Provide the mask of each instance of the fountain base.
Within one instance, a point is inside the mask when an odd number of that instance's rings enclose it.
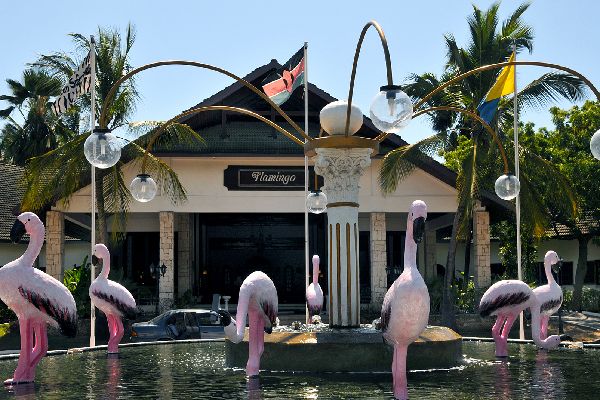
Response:
[[[264,352],[261,359],[261,369],[275,371],[338,372],[390,372],[394,348],[383,342],[381,332],[373,329],[332,329],[326,328],[321,331],[305,332],[280,330],[265,335]],[[457,365],[462,357],[462,337],[447,327],[429,326],[415,342],[408,347],[407,368],[412,370],[421,369],[448,368]],[[243,341],[238,345],[226,339],[226,366],[245,368],[248,357],[248,328]]]

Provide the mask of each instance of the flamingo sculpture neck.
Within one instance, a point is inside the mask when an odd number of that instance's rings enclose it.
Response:
[[[34,262],[38,257],[44,242],[45,232],[44,226],[39,220],[39,224],[34,223],[33,217],[26,215],[27,219],[23,222],[19,220],[16,221],[11,230],[11,235],[22,236],[27,232],[30,237],[29,243],[25,252],[19,259],[18,265],[22,267],[29,266],[33,266]]]
[[[319,270],[319,264],[320,260],[318,255],[314,255],[312,259],[313,267],[313,274],[312,281],[315,286],[318,284]]]
[[[420,226],[422,223],[422,227],[416,229],[420,229],[424,228],[424,220],[422,217],[418,218],[414,218],[414,216],[409,213],[407,220],[406,235],[405,240],[404,263],[404,270],[410,269],[409,270],[413,269],[417,270],[417,248],[418,246],[415,240],[414,233],[414,225]]]
[[[250,293],[243,284],[240,290],[238,300],[236,318],[233,324],[226,325],[224,329],[227,336],[233,343],[240,343],[243,339],[245,331],[247,314],[248,314],[248,309],[250,297]]]
[[[545,257],[544,260],[545,276],[546,274],[547,281],[549,285],[556,282],[552,273],[552,265],[556,263],[552,258],[552,254],[549,254],[550,252],[548,252]],[[557,253],[551,252],[555,254]],[[560,262],[560,260],[557,261]]]
[[[97,244],[95,247],[95,253],[92,258],[95,266],[99,260],[97,259],[102,259],[102,270],[98,277],[102,277],[107,280],[109,275],[110,269],[110,253],[107,247],[103,244]]]

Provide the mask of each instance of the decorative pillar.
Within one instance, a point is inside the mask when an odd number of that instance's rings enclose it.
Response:
[[[386,268],[387,264],[386,221],[386,216],[384,212],[374,212],[370,214],[370,249],[371,271],[371,301],[370,308],[374,310],[380,310],[382,305],[385,294],[387,290],[387,277]]]
[[[328,219],[329,267],[328,281],[329,287],[329,322],[331,327],[357,327],[360,323],[360,290],[358,256],[358,206],[359,179],[371,162],[370,157],[373,149],[365,148],[316,148],[316,156],[314,157],[315,171],[324,178],[324,185],[323,190],[326,194],[328,199],[327,212]]]
[[[474,261],[475,261],[474,270],[475,286],[479,288],[484,288],[491,285],[490,243],[489,220],[489,213],[482,207],[480,202],[477,202],[473,214],[473,225]]]
[[[174,261],[174,212],[168,211],[159,211],[160,235],[160,265],[164,264],[167,267],[165,275],[160,277],[159,284],[159,309],[161,313],[173,307],[174,298],[174,272],[175,268]]]
[[[63,275],[62,277],[64,258],[64,246],[65,242],[64,227],[64,214],[59,211],[47,211],[46,218],[46,273],[62,282]]]
[[[190,215],[186,213],[182,214],[177,214],[178,248],[178,264],[177,268],[178,278],[178,296],[181,297],[184,293],[192,288],[191,281],[191,248]]]

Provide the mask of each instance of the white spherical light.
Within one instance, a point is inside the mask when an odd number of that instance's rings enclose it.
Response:
[[[130,190],[134,199],[140,202],[148,202],[152,200],[155,196],[157,191],[157,185],[155,181],[149,175],[145,174],[140,174],[135,178],[134,178],[130,185]]]
[[[495,185],[495,191],[497,195],[501,198],[505,200],[511,200],[515,198],[519,194],[520,190],[520,183],[516,176],[512,174],[506,174],[501,176],[496,180]]]
[[[370,117],[374,125],[380,130],[384,132],[397,134],[400,130],[409,124],[413,115],[413,105],[408,95],[400,89],[400,87],[395,85],[381,86],[381,91],[376,95],[371,104],[370,111]]]
[[[108,130],[102,130],[96,129],[86,140],[84,144],[84,154],[89,163],[95,167],[103,169],[109,168],[115,165],[119,161],[121,154],[121,144],[117,138]]]
[[[346,120],[348,104],[346,101],[335,101],[325,106],[320,113],[320,122],[323,129],[330,135],[345,135]],[[363,121],[363,116],[361,110],[352,103],[351,109],[349,129],[348,134],[353,135],[361,128]]]
[[[308,194],[306,201],[306,206],[308,211],[314,214],[319,214],[325,212],[327,208],[327,197],[322,191],[318,190]]]
[[[595,132],[590,141],[590,147],[592,154],[596,159],[600,160],[600,129]]]

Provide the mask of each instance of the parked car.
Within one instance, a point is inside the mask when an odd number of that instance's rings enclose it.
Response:
[[[176,309],[167,311],[154,318],[149,321],[132,324],[131,337],[132,341],[178,340],[187,339],[212,339],[224,337],[224,331],[221,321],[220,315],[214,311],[202,309]]]

